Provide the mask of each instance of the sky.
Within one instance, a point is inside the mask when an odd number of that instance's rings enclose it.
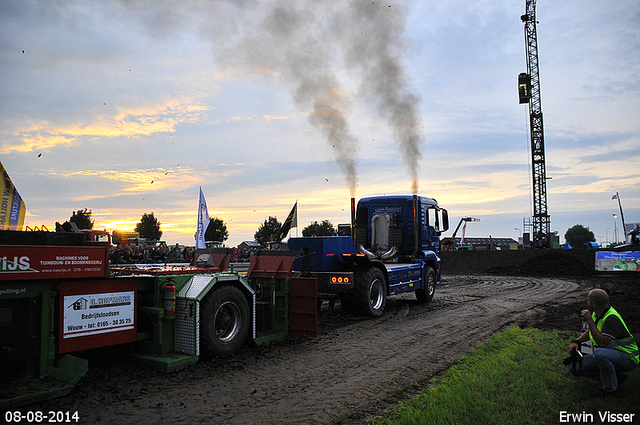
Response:
[[[229,231],[228,247],[250,239],[268,216],[283,221],[297,200],[299,227],[289,234],[296,236],[312,221],[330,220],[334,225],[350,222],[350,197],[417,193],[434,199],[449,212],[452,232],[461,217],[472,216],[481,220],[467,225],[467,237],[519,237],[534,211],[527,105],[518,105],[517,76],[527,68],[522,16],[526,0],[392,0],[263,1],[257,0],[5,0],[0,3],[0,159],[27,206],[25,226],[51,229],[78,210],[90,209],[97,229],[132,231],[144,214],[154,213],[167,242],[194,245],[200,187],[206,198],[209,214],[224,221]],[[619,195],[626,224],[640,221],[640,5],[638,1],[603,2],[591,0],[541,1],[537,3],[539,63],[547,177],[547,208],[552,229],[562,237],[576,223],[591,229],[599,243],[622,239],[620,209],[613,195]]]

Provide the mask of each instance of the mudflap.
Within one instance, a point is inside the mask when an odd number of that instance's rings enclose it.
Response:
[[[317,337],[317,279],[312,277],[292,277],[290,280],[290,334],[298,336]]]

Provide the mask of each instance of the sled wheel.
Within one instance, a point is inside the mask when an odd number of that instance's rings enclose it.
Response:
[[[250,314],[248,302],[240,289],[232,286],[221,286],[206,295],[201,304],[201,339],[204,351],[208,354],[227,356],[233,354],[238,351],[246,339],[250,325]]]

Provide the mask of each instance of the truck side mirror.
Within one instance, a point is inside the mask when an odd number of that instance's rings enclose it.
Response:
[[[444,232],[448,230],[449,228],[449,224],[448,211],[444,209],[442,211],[442,230],[440,231]]]

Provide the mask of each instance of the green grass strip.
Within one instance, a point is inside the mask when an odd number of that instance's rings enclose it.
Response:
[[[502,333],[494,335],[488,343],[473,350],[450,369],[442,379],[433,381],[434,385],[420,395],[399,404],[388,414],[370,421],[370,425],[389,424],[449,424],[453,425],[470,424],[509,424],[608,423],[613,419],[607,413],[616,415],[617,423],[622,423],[626,413],[627,423],[640,423],[640,373],[637,369],[630,373],[628,379],[613,397],[603,397],[600,384],[590,379],[572,377],[562,363],[570,340],[576,336],[572,333],[547,332],[536,329],[514,327]],[[605,421],[601,421],[601,415],[605,415]]]

